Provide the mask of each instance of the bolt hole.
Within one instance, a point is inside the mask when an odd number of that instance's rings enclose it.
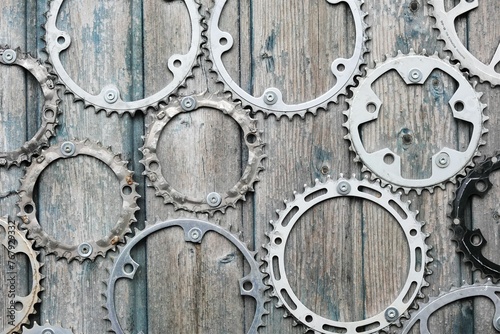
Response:
[[[247,142],[251,144],[255,143],[257,139],[256,135],[254,134],[248,134],[246,138]]]
[[[282,239],[279,237],[278,237],[274,239],[275,244],[277,245],[281,245],[282,243]]]
[[[175,61],[174,59],[173,65],[177,68],[179,68],[182,64],[181,60],[177,59]]]
[[[482,192],[486,191],[487,187],[486,183],[483,181],[478,181],[475,185],[476,189],[480,192]]]
[[[32,204],[28,204],[24,206],[24,210],[27,214],[31,214],[34,210],[34,208]]]
[[[394,162],[395,158],[394,160],[394,155],[390,154],[386,154],[383,159],[383,160],[386,164],[390,165]]]
[[[415,11],[418,10],[419,4],[417,1],[412,1],[410,4],[410,9],[411,11]]]
[[[219,42],[220,44],[224,46],[227,45],[228,41],[227,38],[224,37],[220,39]]]
[[[61,36],[60,35],[57,39],[57,42],[62,45],[63,44],[64,44],[66,40],[65,37]]]
[[[413,229],[411,230],[410,231],[410,235],[412,236],[416,236],[417,234],[417,230]]]
[[[44,115],[47,119],[51,119],[53,118],[55,114],[53,110],[49,109],[47,109],[46,111],[45,109]]]
[[[307,315],[305,318],[306,322],[310,323],[313,319],[314,318],[310,315]]]
[[[243,283],[243,287],[245,291],[251,291],[253,288],[253,284],[251,282],[247,281]]]
[[[478,246],[482,244],[483,240],[481,236],[477,234],[473,234],[475,235],[472,235],[470,240],[471,242],[474,246]]]
[[[127,196],[131,194],[132,192],[132,188],[129,186],[124,186],[122,189],[122,193]]]
[[[456,111],[460,112],[464,110],[464,103],[460,101],[459,101],[455,103],[454,107]]]
[[[149,164],[149,168],[151,171],[155,171],[158,170],[159,166],[160,165],[156,162],[152,162]]]
[[[17,302],[16,301],[15,306],[16,311],[21,311],[23,308],[23,304],[21,302]]]
[[[376,105],[373,103],[368,103],[366,107],[367,111],[370,113],[374,113],[376,110]]]
[[[344,64],[340,64],[337,66],[337,70],[340,72],[343,72],[345,70],[345,66]]]
[[[123,268],[123,269],[126,274],[130,274],[132,273],[134,269],[132,265],[128,263],[129,264],[125,264]]]

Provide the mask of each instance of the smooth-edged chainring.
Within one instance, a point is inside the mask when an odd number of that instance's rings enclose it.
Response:
[[[397,324],[400,318],[406,316],[409,309],[416,297],[421,294],[421,288],[428,285],[424,277],[431,273],[427,266],[433,259],[426,254],[430,248],[425,242],[427,235],[422,232],[423,223],[416,221],[416,214],[410,210],[409,205],[401,202],[399,194],[393,194],[388,188],[383,188],[376,182],[371,182],[367,180],[345,179],[341,176],[337,181],[329,178],[324,184],[317,180],[314,186],[305,188],[302,194],[294,193],[294,199],[290,201],[285,201],[286,208],[282,210],[277,210],[279,217],[277,221],[270,221],[273,229],[268,236],[270,241],[265,247],[268,253],[263,260],[268,264],[265,269],[269,276],[269,283],[273,290],[271,295],[278,299],[277,307],[285,307],[287,312],[297,321],[317,333],[372,333],[383,329],[392,324]],[[320,316],[303,304],[290,286],[285,268],[285,249],[290,233],[303,214],[314,206],[330,199],[341,197],[352,197],[370,201],[378,205],[392,215],[403,230],[409,246],[410,261],[408,276],[401,291],[391,305],[381,312],[371,317],[358,321],[349,322],[337,321]]]
[[[493,277],[496,281],[500,280],[500,264],[491,261],[482,254],[482,250],[488,242],[479,228],[472,230],[468,227],[466,216],[466,210],[473,196],[484,197],[493,186],[490,177],[491,173],[500,169],[500,153],[496,153],[495,155],[487,158],[483,161],[477,164],[473,169],[469,170],[465,178],[461,180],[455,193],[455,197],[451,203],[452,209],[450,216],[452,223],[450,227],[454,233],[453,239],[457,244],[457,251],[463,253],[465,262],[470,262],[475,270],[480,270],[484,275]]]
[[[21,228],[29,230],[28,237],[35,241],[36,246],[45,248],[48,254],[54,253],[58,258],[65,258],[69,261],[76,259],[81,262],[86,259],[94,260],[98,256],[105,256],[106,252],[115,248],[117,244],[123,242],[125,234],[131,232],[130,225],[136,221],[135,212],[139,210],[137,200],[140,196],[136,190],[137,183],[133,179],[133,172],[127,169],[127,162],[122,160],[120,155],[113,153],[109,147],[105,148],[101,144],[87,139],[80,141],[66,141],[52,146],[41,152],[40,156],[33,160],[21,181],[19,192],[20,199],[17,204],[19,208],[18,216],[23,220]],[[77,156],[88,156],[96,158],[108,166],[116,176],[119,182],[120,192],[122,199],[122,210],[118,220],[108,235],[96,241],[88,241],[75,245],[66,244],[47,234],[38,222],[36,205],[33,198],[35,186],[39,177],[48,166],[59,159],[67,159]]]
[[[250,267],[250,273],[239,280],[240,292],[241,296],[249,296],[255,299],[256,305],[254,318],[246,334],[257,334],[258,328],[263,326],[262,317],[269,312],[264,308],[267,301],[265,292],[268,288],[264,283],[264,275],[260,269],[260,263],[256,259],[257,252],[249,250],[245,244],[236,236],[219,226],[208,222],[194,219],[175,219],[162,222],[158,222],[153,225],[147,227],[141,231],[136,230],[135,236],[127,242],[125,246],[119,246],[120,253],[114,261],[108,281],[106,283],[107,289],[105,294],[106,300],[105,306],[108,311],[108,316],[106,319],[111,322],[112,331],[118,334],[124,334],[118,318],[115,306],[115,288],[118,280],[123,279],[133,279],[139,267],[139,265],[132,257],[130,252],[137,244],[151,235],[159,231],[173,227],[181,227],[184,232],[186,242],[197,243],[201,243],[204,237],[207,232],[214,232],[225,238],[230,242],[240,251]]]
[[[43,106],[41,112],[41,119],[39,128],[35,135],[18,149],[8,152],[0,152],[0,167],[5,166],[9,167],[14,164],[19,166],[22,161],[31,161],[32,156],[38,154],[42,148],[49,146],[49,139],[55,135],[55,129],[58,124],[57,118],[60,113],[58,106],[59,100],[56,76],[49,74],[47,68],[42,65],[39,61],[27,53],[23,53],[19,48],[15,50],[11,49],[8,46],[0,47],[0,64],[9,65],[15,65],[23,68],[31,74],[38,82],[41,88],[44,98]]]
[[[76,101],[83,101],[86,107],[91,106],[95,108],[96,112],[103,110],[109,115],[114,112],[120,114],[129,113],[133,114],[137,111],[147,112],[148,108],[158,108],[160,103],[166,103],[169,96],[185,83],[186,79],[192,76],[192,70],[198,63],[197,57],[201,54],[202,31],[200,5],[196,0],[183,0],[188,10],[191,22],[191,40],[189,52],[185,55],[175,54],[168,58],[168,68],[173,75],[173,80],[158,92],[140,100],[132,101],[123,101],[119,89],[113,84],[106,85],[98,95],[93,95],[85,90],[76,83],[66,71],[61,61],[61,53],[70,47],[72,37],[66,32],[59,30],[56,25],[61,8],[65,0],[50,0],[49,9],[46,15],[47,21],[44,27],[46,31],[45,37],[46,45],[45,49],[49,57],[48,61],[66,89],[73,94]]]
[[[380,179],[383,185],[389,185],[393,190],[402,189],[407,193],[413,189],[420,194],[423,189],[428,189],[431,193],[436,186],[444,187],[444,183],[449,181],[455,183],[457,176],[464,175],[467,167],[472,166],[474,157],[479,156],[479,146],[484,145],[483,134],[488,131],[482,125],[489,118],[482,114],[486,106],[479,101],[482,94],[476,92],[457,66],[451,65],[449,61],[440,59],[437,55],[428,56],[415,54],[412,50],[407,56],[399,52],[396,57],[388,58],[373,69],[368,69],[366,77],[360,79],[360,84],[353,89],[353,97],[348,101],[350,108],[344,113],[348,119],[343,125],[347,128],[348,134],[344,138],[350,141],[350,149],[356,153],[355,161],[363,164],[363,171],[370,171],[372,179]],[[449,103],[454,118],[470,123],[472,127],[469,144],[463,152],[448,147],[444,147],[432,155],[432,174],[429,178],[415,179],[403,177],[402,172],[401,157],[387,147],[374,152],[368,152],[363,143],[360,127],[366,123],[376,121],[379,116],[383,103],[371,87],[377,79],[394,69],[407,85],[424,84],[426,80],[434,69],[438,69],[451,76],[459,85],[454,95],[450,98]]]
[[[500,332],[500,286],[495,286],[489,281],[484,284],[477,283],[472,285],[464,285],[458,288],[451,289],[449,292],[444,292],[436,297],[431,297],[427,303],[419,304],[418,310],[411,314],[411,318],[406,322],[404,324],[402,334],[408,334],[418,321],[419,323],[420,334],[430,334],[429,325],[429,320],[432,315],[447,305],[463,299],[466,299],[476,297],[484,297],[489,299],[493,304],[495,308],[494,317],[492,323],[493,328],[498,332]]]
[[[4,231],[0,236],[4,236],[0,240],[0,244],[7,250],[8,258],[5,262],[7,266],[3,272],[2,281],[7,287],[7,296],[2,297],[2,301],[7,308],[5,316],[6,328],[0,328],[0,333],[5,334],[20,333],[22,325],[30,323],[29,316],[36,313],[35,305],[40,302],[39,293],[43,290],[41,283],[43,276],[40,271],[42,264],[37,260],[38,253],[33,248],[33,243],[26,238],[26,231],[19,230],[17,224],[6,217],[0,217],[0,230]],[[15,254],[22,254],[26,255],[29,261],[31,269],[30,277],[31,279],[31,288],[29,293],[26,297],[19,296],[18,285],[20,279],[24,280],[26,277],[19,277],[18,265],[16,261]]]
[[[257,127],[257,120],[250,117],[250,111],[242,108],[240,103],[232,102],[217,95],[209,94],[200,94],[171,100],[167,106],[162,106],[152,122],[148,126],[147,132],[144,138],[144,146],[140,149],[144,157],[140,162],[146,167],[143,174],[148,177],[156,191],[157,196],[163,197],[165,204],[173,204],[176,210],[181,209],[194,212],[208,213],[212,215],[217,211],[225,212],[228,206],[234,207],[236,202],[241,199],[245,200],[245,194],[250,191],[254,191],[254,183],[259,181],[258,173],[263,170],[262,161],[266,156],[264,152],[264,144],[261,138],[261,134]],[[169,122],[176,116],[182,113],[195,111],[199,108],[208,108],[221,112],[230,117],[239,125],[243,133],[244,142],[248,150],[248,162],[237,184],[223,194],[213,192],[197,198],[188,196],[172,187],[162,174],[162,168],[157,153],[157,147],[162,132]]]
[[[486,64],[473,55],[462,42],[458,35],[455,24],[458,17],[471,11],[479,6],[479,0],[460,0],[456,6],[450,10],[446,12],[444,0],[426,0],[433,8],[431,14],[435,19],[435,28],[440,31],[439,38],[445,42],[445,49],[451,52],[454,60],[458,61],[461,68],[465,69],[472,75],[478,77],[481,82],[487,81],[493,86],[500,85],[500,73],[494,69],[500,61],[500,45],[498,46],[490,63]]]
[[[226,91],[232,94],[233,99],[240,101],[246,107],[250,107],[255,111],[261,111],[268,115],[274,114],[278,119],[285,115],[290,119],[296,114],[303,118],[308,111],[315,114],[318,108],[326,109],[328,103],[337,101],[338,96],[347,93],[347,88],[356,84],[354,79],[361,74],[361,67],[364,63],[364,55],[367,51],[366,44],[368,38],[366,31],[368,27],[364,20],[365,14],[361,9],[364,0],[325,0],[332,4],[347,3],[352,14],[356,31],[355,43],[353,53],[350,58],[341,58],[334,60],[330,66],[331,73],[336,77],[336,84],[325,93],[309,101],[296,104],[286,104],[283,100],[282,92],[278,88],[272,87],[266,89],[261,97],[256,97],[248,93],[231,77],[222,60],[223,54],[231,50],[234,44],[234,40],[230,33],[223,31],[219,28],[220,18],[227,0],[216,0],[208,24],[208,41],[207,46],[209,53],[209,58],[212,63],[212,70],[217,73],[219,81],[223,83]]]

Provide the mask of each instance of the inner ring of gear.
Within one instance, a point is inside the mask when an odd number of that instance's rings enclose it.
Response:
[[[134,213],[140,209],[136,202],[140,196],[136,190],[137,183],[133,179],[133,172],[127,169],[127,162],[122,160],[120,156],[113,153],[110,148],[106,148],[87,139],[80,141],[67,141],[52,146],[42,151],[41,155],[32,162],[21,181],[19,192],[20,199],[18,203],[19,211],[18,215],[23,221],[22,228],[29,230],[29,238],[34,239],[37,246],[44,247],[49,254],[53,253],[70,261],[74,259],[81,261],[88,259],[93,260],[98,256],[104,256],[107,251],[115,248],[118,243],[123,242],[125,234],[131,232],[130,225],[136,221]],[[57,160],[75,157],[80,155],[94,157],[108,166],[114,173],[119,181],[120,192],[123,202],[120,217],[108,235],[96,241],[86,242],[76,245],[70,245],[62,243],[46,233],[40,225],[37,218],[37,209],[33,197],[34,188],[40,175],[49,165]]]
[[[266,269],[269,275],[269,282],[273,289],[272,295],[279,299],[278,305],[282,304],[297,321],[311,329],[320,333],[332,333],[329,329],[335,328],[334,332],[361,333],[372,333],[382,329],[397,321],[399,317],[405,313],[418,295],[422,287],[428,285],[424,277],[427,273],[426,265],[433,260],[427,255],[428,247],[425,242],[426,236],[421,230],[423,224],[416,220],[415,213],[409,209],[409,204],[402,203],[399,195],[392,194],[387,188],[382,188],[376,183],[371,183],[366,180],[348,179],[341,178],[336,181],[329,179],[324,183],[316,182],[315,186],[306,188],[302,194],[294,193],[294,200],[286,201],[286,208],[278,213],[280,218],[275,222],[271,221],[274,230],[269,234],[270,241],[266,247],[268,253],[264,259],[267,263]],[[285,248],[292,229],[304,213],[316,205],[330,199],[344,196],[359,198],[370,201],[380,206],[391,214],[397,221],[404,232],[409,246],[410,254],[410,261],[408,277],[403,288],[393,303],[384,310],[376,315],[360,321],[346,322],[336,321],[322,317],[305,306],[299,299],[290,286],[285,269]],[[318,193],[317,197],[310,199],[310,195]],[[272,262],[277,263],[277,273]],[[397,204],[398,211],[391,204]],[[400,212],[404,212],[406,217],[401,216]],[[370,191],[362,191],[368,187]],[[412,292],[412,285],[416,286]],[[367,332],[364,328],[370,328]],[[286,292],[287,298],[283,297]],[[287,223],[283,226],[285,219]],[[288,302],[293,302],[293,306]],[[421,259],[420,263],[416,260]]]
[[[120,254],[114,261],[107,284],[106,297],[106,307],[108,310],[108,317],[112,326],[112,330],[119,334],[124,333],[118,320],[115,307],[115,285],[119,279],[124,278],[132,280],[140,265],[132,258],[130,252],[140,241],[161,230],[173,227],[181,227],[184,231],[186,242],[201,243],[203,238],[207,232],[215,232],[230,241],[243,255],[250,267],[250,273],[239,280],[240,292],[241,296],[249,296],[255,299],[256,303],[256,308],[254,317],[247,334],[256,334],[259,327],[263,326],[262,317],[268,313],[265,307],[265,292],[268,288],[264,283],[264,274],[259,270],[260,265],[255,258],[258,252],[249,250],[243,242],[236,236],[219,226],[205,221],[190,219],[175,219],[154,224],[141,231],[136,231],[136,235],[132,239],[128,240],[126,245],[122,248],[120,245]],[[131,269],[126,271],[126,267]]]
[[[347,128],[349,133],[345,138],[351,141],[351,148],[357,155],[355,160],[363,163],[363,171],[370,171],[384,182],[390,184],[394,188],[403,188],[407,193],[411,187],[420,192],[424,188],[432,189],[449,180],[455,182],[456,175],[464,175],[466,167],[473,165],[473,158],[479,155],[478,147],[484,143],[481,138],[487,130],[483,128],[483,124],[488,118],[484,116],[482,112],[485,107],[480,101],[481,94],[476,92],[457,67],[445,62],[435,55],[431,56],[417,55],[412,51],[408,56],[400,53],[395,58],[390,58],[375,68],[367,71],[366,77],[360,80],[360,84],[353,91],[353,98],[349,101],[350,109],[344,113],[349,118],[343,125]],[[432,156],[432,176],[424,179],[409,179],[402,176],[400,156],[388,148],[370,153],[366,151],[361,138],[360,128],[363,124],[377,119],[383,103],[372,88],[372,84],[378,79],[391,70],[396,70],[407,85],[418,84],[423,85],[434,69],[439,69],[453,78],[458,84],[458,88],[449,101],[449,105],[455,118],[472,124],[473,128],[470,134],[470,140],[467,149],[463,152],[444,147]],[[389,162],[384,161],[387,156],[393,157]]]
[[[240,104],[228,101],[218,96],[210,94],[201,94],[172,100],[166,107],[162,106],[160,111],[155,115],[155,119],[148,127],[147,133],[144,139],[144,146],[140,149],[145,157],[140,161],[145,167],[144,173],[152,183],[156,191],[156,195],[164,198],[164,203],[172,203],[176,209],[182,209],[195,212],[205,212],[211,214],[217,211],[224,211],[229,206],[234,207],[236,202],[240,199],[245,199],[245,194],[249,191],[253,191],[253,184],[258,181],[258,173],[263,169],[261,162],[266,157],[263,151],[264,145],[257,127],[257,120],[250,117],[248,110],[241,108]],[[241,177],[235,186],[222,195],[215,193],[208,194],[202,198],[195,198],[187,196],[172,187],[162,174],[161,167],[157,153],[157,146],[162,132],[170,120],[181,113],[194,111],[200,108],[208,108],[223,112],[237,122],[243,132],[245,144],[248,150],[248,163]]]
[[[105,110],[107,114],[114,112],[121,114],[128,112],[134,114],[138,109],[145,113],[150,106],[157,109],[160,102],[166,102],[169,95],[173,93],[191,74],[192,68],[196,65],[201,46],[201,16],[199,12],[199,5],[193,0],[183,0],[188,10],[191,21],[191,34],[192,38],[189,51],[186,55],[174,54],[168,60],[168,67],[174,77],[172,81],[165,87],[158,92],[150,96],[140,100],[134,101],[122,101],[119,89],[114,85],[106,85],[98,95],[92,95],[80,87],[69,75],[63,67],[60,57],[60,53],[70,47],[71,41],[70,35],[66,32],[59,30],[56,26],[57,18],[59,14],[61,7],[65,0],[53,0],[49,2],[50,6],[47,16],[47,21],[45,26],[46,32],[45,38],[46,42],[46,50],[49,56],[49,61],[53,67],[61,82],[67,89],[73,93],[76,99],[84,101],[85,105],[92,105],[97,111],[101,110]]]
[[[34,251],[32,246],[32,242],[26,238],[26,232],[19,230],[15,223],[9,220],[8,217],[0,217],[0,228],[6,232],[3,238],[0,242],[8,251],[9,261],[4,263],[8,263],[8,270],[5,276],[5,284],[9,285],[13,287],[5,297],[7,308],[7,324],[12,321],[13,325],[9,325],[5,328],[0,330],[2,334],[16,333],[21,332],[21,325],[29,323],[29,316],[36,313],[35,306],[40,300],[38,295],[43,289],[41,285],[41,281],[43,277],[40,271],[42,265],[37,259],[38,252]],[[25,254],[29,260],[32,272],[30,276],[32,279],[32,283],[30,293],[25,297],[16,296],[17,267],[9,267],[15,265],[15,254],[19,253]],[[22,308],[17,308],[20,303]],[[11,293],[14,295],[11,299]]]
[[[480,229],[470,230],[466,224],[466,208],[472,197],[476,195],[483,198],[493,186],[489,178],[492,173],[500,169],[500,152],[494,156],[490,157],[479,163],[467,173],[466,177],[461,181],[451,204],[452,206],[451,218],[453,222],[451,228],[454,233],[453,240],[457,242],[457,251],[463,252],[465,261],[469,261],[475,269],[479,269],[486,275],[492,276],[496,280],[500,280],[500,265],[489,260],[482,254],[482,249],[486,246],[487,242]]]
[[[448,11],[445,10],[444,0],[428,0],[428,2],[433,8],[431,15],[436,18],[435,26],[440,32],[439,38],[445,42],[445,49],[450,51],[454,59],[460,62],[460,66],[464,67],[473,75],[477,76],[480,80],[489,82],[493,85],[500,85],[500,74],[495,70],[495,66],[500,62],[500,45],[498,46],[494,55],[489,64],[484,63],[471,54],[458,36],[455,26],[455,22],[458,17],[478,7],[479,5],[479,0],[461,0],[455,7]]]
[[[493,321],[493,327],[500,333],[500,298],[498,294],[500,291],[500,287],[492,285],[490,280],[485,284],[480,284],[468,285],[452,290],[437,297],[430,298],[428,302],[422,305],[419,305],[419,309],[413,314],[408,322],[403,326],[402,334],[406,334],[410,332],[413,326],[419,321],[420,325],[419,324],[420,329],[419,333],[428,334],[430,333],[428,326],[431,315],[443,307],[459,300],[474,297],[486,297],[494,304],[495,310]]]
[[[262,96],[258,97],[253,96],[240,87],[231,77],[224,65],[222,59],[223,54],[233,48],[234,40],[230,33],[220,30],[219,23],[222,12],[227,0],[216,0],[208,27],[208,35],[209,41],[207,45],[209,49],[209,56],[214,70],[218,75],[220,81],[225,84],[225,89],[233,94],[233,99],[240,99],[244,106],[250,106],[255,111],[263,111],[266,115],[273,114],[279,119],[283,114],[291,118],[296,114],[302,117],[309,111],[315,113],[318,108],[325,108],[329,102],[336,102],[338,96],[346,93],[347,87],[355,84],[354,78],[361,74],[360,67],[364,62],[363,57],[366,50],[365,43],[368,39],[366,33],[367,26],[364,21],[365,14],[361,10],[362,1],[356,0],[326,0],[331,4],[347,3],[352,14],[356,31],[354,50],[350,59],[339,58],[332,62],[330,69],[337,80],[335,85],[322,95],[312,100],[297,104],[286,104],[283,100],[281,91],[274,87],[267,88]]]
[[[9,167],[13,164],[18,165],[24,161],[30,161],[32,156],[38,154],[42,148],[47,147],[50,138],[55,135],[55,129],[57,125],[57,117],[60,113],[58,106],[59,101],[58,90],[56,87],[56,77],[50,75],[45,67],[37,60],[26,53],[21,52],[19,48],[15,50],[10,49],[8,46],[0,47],[0,63],[6,65],[16,65],[21,67],[28,71],[39,82],[44,98],[44,102],[41,114],[41,123],[40,127],[32,139],[23,144],[22,147],[10,152],[0,152],[0,166],[5,166]]]

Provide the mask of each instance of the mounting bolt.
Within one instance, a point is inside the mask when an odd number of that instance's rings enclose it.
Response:
[[[47,328],[43,330],[42,333],[43,334],[55,334],[55,331],[53,329]]]
[[[207,201],[208,205],[213,206],[211,207],[216,207],[220,205],[222,201],[222,199],[221,195],[215,192],[212,192],[207,195]]]
[[[3,62],[7,64],[11,64],[15,62],[17,58],[17,54],[14,50],[10,49],[5,49],[7,50],[4,50],[2,57]]]
[[[192,111],[196,108],[197,104],[195,98],[194,98],[191,96],[187,96],[181,99],[181,106],[184,111]]]
[[[409,73],[409,79],[410,81],[415,83],[419,82],[422,78],[422,73],[420,70],[416,69],[411,69]]]
[[[72,156],[75,152],[76,148],[74,143],[68,141],[63,143],[62,144],[60,149],[62,154],[67,157]]]
[[[389,307],[385,312],[384,314],[387,321],[392,322],[394,321],[399,317],[399,313],[397,309],[393,307]]]
[[[91,245],[87,243],[83,243],[79,245],[77,250],[79,255],[83,257],[89,257],[92,253],[93,249]]]
[[[275,92],[271,91],[268,91],[264,93],[264,102],[268,105],[273,105],[277,102],[278,98],[277,94]]]
[[[337,192],[342,195],[346,195],[350,193],[351,189],[351,188],[350,184],[346,181],[341,181],[337,186]]]
[[[450,163],[450,158],[448,154],[443,152],[443,153],[438,154],[438,155],[436,159],[436,163],[438,167],[443,168],[447,167]]]
[[[191,229],[190,229],[188,233],[188,235],[192,242],[198,242],[200,241],[202,236],[202,232],[199,228],[195,227]]]
[[[111,104],[115,103],[118,99],[118,96],[119,94],[117,90],[112,88],[107,90],[104,95],[104,98],[106,102]]]

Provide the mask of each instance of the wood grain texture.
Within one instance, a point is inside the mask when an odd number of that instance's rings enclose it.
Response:
[[[96,113],[68,95],[62,96],[60,124],[54,143],[68,139],[89,137],[123,155],[141,186],[137,227],[179,217],[207,220],[242,236],[259,259],[267,253],[260,245],[268,243],[269,221],[277,218],[275,210],[284,208],[283,199],[292,200],[294,191],[303,192],[303,185],[351,174],[362,177],[342,127],[348,105],[344,98],[311,116],[278,119],[255,113],[268,156],[254,192],[247,194],[246,201],[213,216],[176,211],[155,193],[142,173],[142,136],[156,114],[117,117]],[[307,212],[292,231],[285,259],[291,286],[305,304],[323,316],[342,321],[360,320],[384,310],[394,299],[405,281],[409,260],[408,248],[400,227],[389,214],[374,203],[343,198],[322,203]],[[185,242],[181,228],[169,228],[154,234],[134,248],[131,255],[141,265],[133,280],[120,280],[116,286],[117,313],[125,333],[247,333],[256,305],[251,297],[241,297],[238,282],[250,270],[241,253],[223,237],[209,232],[200,244]],[[334,83],[329,64],[337,58],[352,55],[355,35],[352,17],[345,3],[334,5],[322,0],[306,1],[228,0],[218,26],[234,37],[234,48],[223,56],[224,65],[235,82],[252,95],[259,96],[269,87],[279,87],[286,103],[301,103],[325,93]],[[124,100],[137,100],[157,92],[173,78],[165,63],[172,54],[185,54],[189,48],[191,35],[188,11],[183,1],[117,1],[89,0],[74,2],[67,0],[57,24],[73,36],[71,48],[61,56],[63,64],[76,83],[96,94],[109,82],[119,86]],[[443,145],[462,150],[470,135],[468,126],[455,122],[446,104],[457,84],[446,75],[436,70],[423,86],[406,86],[396,74],[390,72],[373,85],[384,104],[380,119],[363,127],[363,140],[371,152],[388,146],[404,157],[404,174],[412,178],[429,174],[429,156]],[[186,194],[203,198],[210,191],[224,192],[235,184],[247,164],[248,154],[239,124],[217,110],[202,108],[174,117],[161,134],[158,154],[166,180]],[[103,164],[86,156],[54,163],[42,175],[37,185],[38,218],[44,229],[63,240],[76,242],[101,236],[110,229],[119,213],[120,199],[114,174]],[[102,333],[109,329],[102,295],[112,261],[111,257],[84,263],[57,261],[53,256],[42,254],[45,292],[35,320],[59,323],[79,334]],[[362,8],[368,13],[370,53],[365,57],[369,67],[398,51],[437,52],[441,58],[449,56],[433,27],[432,9],[422,0],[367,1]],[[432,275],[426,278],[430,285],[422,290],[427,297],[479,278],[455,251],[447,215],[455,186],[448,183],[444,189],[401,196],[402,201],[410,200],[429,236]],[[0,148],[18,147],[36,128],[40,99],[37,83],[19,69],[0,65]],[[18,45],[43,58],[41,35],[46,2],[4,0],[0,6],[0,44]],[[499,23],[492,19],[500,11],[495,1],[481,1],[478,9],[456,21],[457,31],[472,53],[487,62],[498,45]],[[480,298],[451,305],[431,317],[432,333],[491,333],[492,304]],[[485,253],[493,260],[497,258],[500,232],[492,213],[498,211],[499,172],[492,177],[494,187],[484,199],[473,199],[469,212],[471,225],[490,237]],[[490,156],[499,146],[497,106],[500,102],[500,89],[484,84],[476,85],[489,116],[487,142],[480,151]],[[178,95],[223,91],[203,52],[199,64]],[[23,171],[19,168],[0,169],[0,214],[17,214],[15,190]],[[298,334],[303,332],[272,299],[260,333]],[[401,145],[401,129],[411,129],[415,140],[405,150]],[[200,11],[209,20],[213,0],[202,0]],[[452,8],[459,0],[446,0],[446,8]],[[3,322],[4,304],[0,303],[0,326]],[[0,252],[0,265],[5,266],[5,252]],[[388,332],[399,333],[400,329],[392,326]],[[27,287],[28,277],[18,284]],[[0,298],[6,294],[2,285]]]

